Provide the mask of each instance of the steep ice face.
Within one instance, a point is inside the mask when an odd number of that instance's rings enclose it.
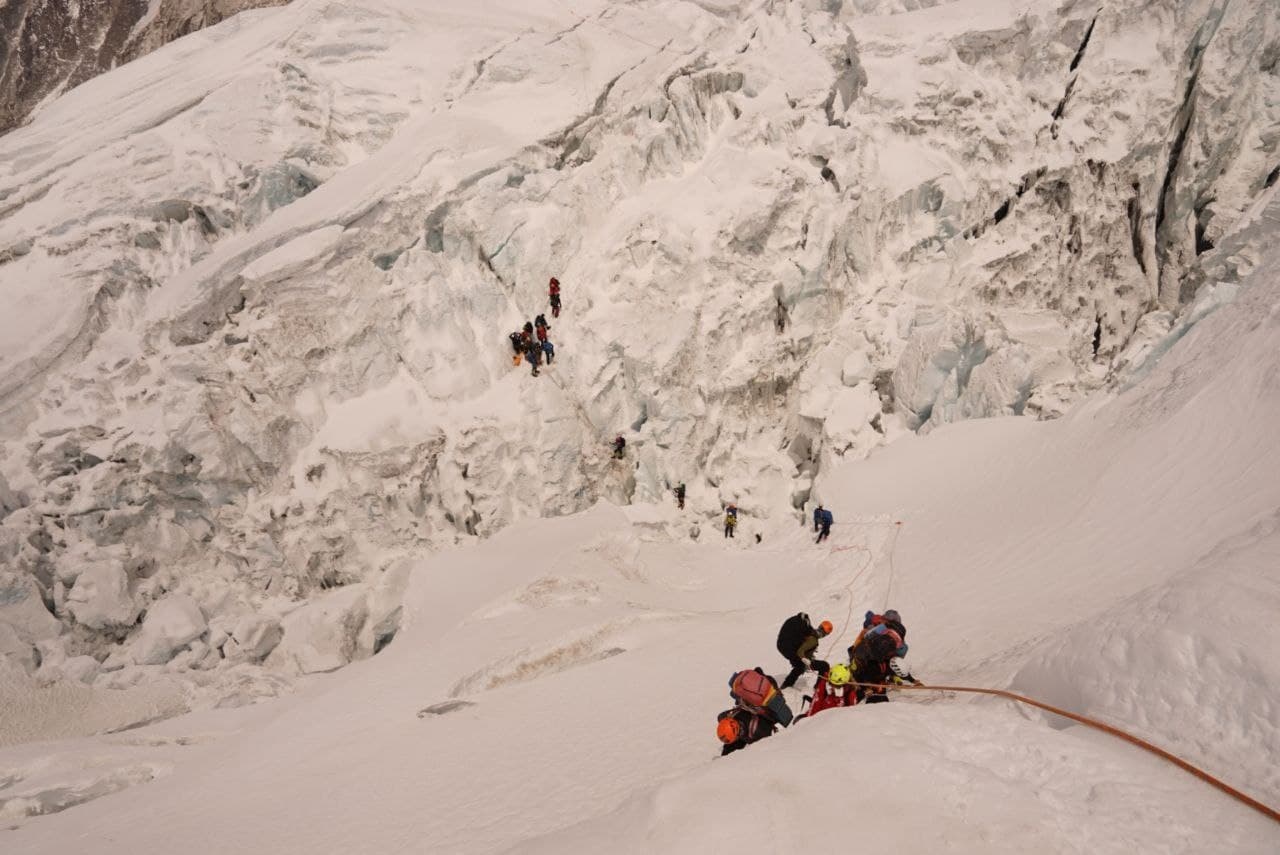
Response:
[[[670,485],[688,482],[690,514],[705,521],[734,499],[746,518],[785,514],[809,501],[831,462],[952,420],[1003,414],[1055,415],[1134,365],[1132,346],[1168,330],[1201,281],[1229,281],[1255,257],[1267,231],[1243,230],[1280,161],[1280,25],[1271,2],[1080,5],[1076,3],[727,3],[505,7],[371,0],[354,4],[303,3],[175,43],[52,102],[35,123],[0,140],[0,277],[9,306],[0,339],[3,506],[0,551],[68,626],[71,652],[105,653],[154,601],[188,595],[207,622],[199,666],[262,659],[307,672],[369,653],[395,630],[383,572],[400,555],[489,534],[521,518],[571,513],[598,501],[667,501]],[[506,334],[545,308],[548,277],[564,282],[564,314],[550,323],[558,359],[536,379],[511,364]],[[283,640],[236,627],[256,611],[283,622]],[[296,614],[305,599],[343,587],[342,608]],[[342,631],[314,645],[292,644],[327,621]],[[627,459],[610,460],[606,443],[626,433]]]
[[[215,24],[246,9],[280,5],[289,0],[115,0],[103,3],[81,3],[74,0],[8,0],[0,5],[0,134],[24,123],[39,106],[98,74],[144,55],[177,38]]]

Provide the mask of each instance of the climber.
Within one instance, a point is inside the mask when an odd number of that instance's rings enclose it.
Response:
[[[535,327],[537,341],[540,343],[547,341],[547,333],[548,327],[544,324],[537,324]]]
[[[545,357],[547,365],[551,365],[554,359],[555,349],[553,344],[548,340],[543,339],[541,343],[541,349]]]
[[[534,327],[532,322],[526,321],[524,325],[523,330],[524,334],[530,338],[532,338],[534,334]]]
[[[718,714],[717,736],[723,744],[721,756],[725,756],[750,744],[772,735],[776,729],[776,724],[768,717],[739,706]]]
[[[878,614],[871,610],[865,612],[863,625],[861,630],[855,638],[851,648],[858,645],[863,639],[867,632],[877,626],[884,625],[893,630],[905,641],[907,632],[899,613],[893,609],[888,609],[882,614]]]
[[[686,487],[682,481],[675,489],[674,492],[678,505],[678,509],[683,510],[685,501]]]
[[[813,530],[816,534],[819,531],[824,511],[823,505],[819,504],[814,510],[813,515]]]
[[[532,367],[531,376],[539,376],[539,366],[541,363],[543,351],[540,345],[535,342],[530,342],[527,348],[526,355]]]
[[[823,675],[828,669],[828,664],[821,660],[814,658],[819,641],[832,632],[833,627],[830,621],[823,620],[817,628],[812,627],[808,614],[799,613],[785,620],[779,631],[776,644],[778,651],[792,664],[792,669],[782,683],[783,689],[792,687],[803,673],[810,668]]]
[[[855,687],[850,684],[852,680],[852,670],[847,664],[838,663],[831,666],[827,673],[819,676],[816,682],[807,717],[811,717],[824,710],[833,707],[852,706],[857,702]]]
[[[830,536],[830,529],[833,522],[833,517],[830,511],[819,507],[821,514],[820,520],[821,528],[816,543],[820,543]]]
[[[513,366],[519,366],[524,348],[522,334],[518,331],[514,331],[509,336],[513,349]]]
[[[560,283],[557,278],[551,276],[549,284],[549,291],[550,305],[553,317],[558,318],[561,308]]]
[[[613,445],[613,455],[614,459],[622,459],[624,456],[626,444],[625,438],[620,435],[615,438]]]
[[[854,670],[854,681],[863,684],[885,685],[890,673],[889,663],[892,659],[905,657],[909,649],[900,633],[886,620],[866,627],[848,650],[850,662]],[[863,685],[857,688],[857,700],[872,703],[886,702],[888,698],[884,688],[874,688]],[[895,621],[900,628],[901,621]]]
[[[730,506],[726,511],[724,523],[724,538],[733,538],[737,522],[736,508]]]
[[[855,640],[854,644],[861,640],[866,631],[875,626],[885,624],[898,633],[901,638],[905,640],[907,632],[899,613],[893,609],[888,609],[882,614],[877,614],[869,609],[864,616],[863,630]]]
[[[764,673],[760,667],[736,672],[729,678],[730,694],[736,705],[718,716],[717,735],[725,745],[722,755],[771,735],[777,724],[785,727],[791,724],[794,716],[782,695],[775,679]]]

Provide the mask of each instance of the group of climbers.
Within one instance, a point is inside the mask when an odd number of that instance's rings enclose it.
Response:
[[[518,367],[523,359],[527,359],[531,366],[532,376],[539,376],[539,368],[545,359],[547,366],[553,363],[556,349],[548,337],[549,326],[544,314],[538,314],[534,321],[525,323],[523,329],[510,333],[509,337],[513,350],[512,364]],[[559,318],[560,306],[560,282],[553,276],[550,280],[550,304],[553,317]]]
[[[806,702],[810,705],[803,717],[811,717],[826,709],[887,701],[887,686],[919,683],[912,677],[901,659],[907,654],[906,629],[898,612],[891,609],[881,614],[867,611],[862,629],[848,650],[849,663],[830,664],[816,657],[819,642],[832,633],[832,622],[823,619],[815,628],[806,613],[799,613],[787,619],[779,630],[776,647],[793,667],[781,684],[758,668],[736,672],[730,679],[730,692],[735,707],[718,714],[717,735],[723,745],[722,756],[773,734],[778,726],[786,727],[796,718],[783,696],[783,690],[793,687],[805,671],[812,670],[817,674],[813,694],[803,696],[801,709]]]
[[[543,314],[539,314],[533,322],[526,322],[522,330],[513,332],[509,336],[513,349],[513,365],[518,366],[523,358],[528,360],[532,368],[532,376],[538,376],[543,359],[549,365],[554,361],[555,349],[547,334],[550,328]]]

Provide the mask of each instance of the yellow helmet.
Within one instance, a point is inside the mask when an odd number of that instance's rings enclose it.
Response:
[[[826,676],[827,682],[833,686],[842,686],[848,684],[852,679],[852,672],[848,665],[838,663],[831,666]]]

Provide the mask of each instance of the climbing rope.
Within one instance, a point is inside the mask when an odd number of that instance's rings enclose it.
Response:
[[[1152,753],[1200,779],[1276,822],[1280,824],[1280,812],[1264,804],[1187,761],[1143,739],[1111,725],[1010,691],[984,688],[911,684],[899,685],[853,682],[855,686],[878,690],[890,689],[978,694],[1000,697],[1047,711],[1111,735]],[[832,633],[833,640],[842,636],[851,621],[853,608],[853,586],[873,563],[871,550],[864,546],[858,545],[831,550],[835,552],[856,549],[863,551],[869,559],[845,587],[848,593],[849,609],[839,633]],[[894,556],[902,522],[896,520],[889,551],[889,573],[884,608],[888,609],[895,571]]]
[[[885,604],[882,610],[888,610],[890,600],[893,581],[895,573],[894,555],[896,550],[896,544],[902,525],[902,521],[896,521],[894,529],[892,541],[889,552],[889,572],[888,581],[886,589]]]
[[[924,691],[984,694],[1003,698],[1042,709],[1093,728],[1128,742],[1160,757],[1252,808],[1275,822],[1280,823],[1280,812],[1264,804],[1177,756],[1147,741],[1101,721],[1065,710],[1037,700],[1005,690],[955,686],[893,685],[855,682],[851,685],[880,690],[894,689]]]
[[[838,639],[842,638],[852,619],[854,599],[853,594],[853,586],[859,579],[874,563],[873,556],[871,550],[864,546],[853,546],[844,549],[858,549],[865,554],[866,561],[845,587],[848,603],[848,607],[844,622],[839,631],[832,633],[824,657],[830,656]]]
[[[875,562],[873,553],[867,546],[860,544],[831,548],[831,554],[857,549],[866,555],[866,562],[843,588],[847,592],[848,606],[844,622],[838,632],[833,632],[830,636],[830,641],[823,656],[828,657],[839,639],[843,637],[852,620],[854,601],[853,587],[865,572],[873,566]],[[896,521],[889,552],[890,574],[889,584],[892,585],[893,559],[898,533],[902,524],[900,521]],[[869,526],[885,524],[889,521],[871,520],[867,521],[856,521],[850,524]]]

